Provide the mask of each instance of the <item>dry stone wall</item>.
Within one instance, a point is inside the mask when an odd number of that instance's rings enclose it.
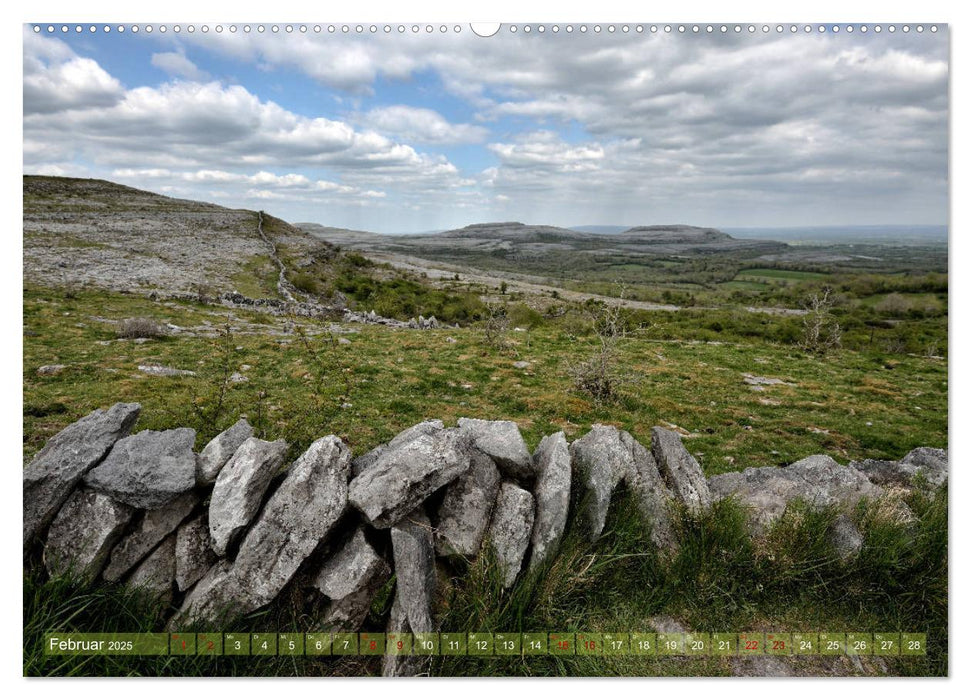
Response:
[[[454,428],[430,420],[409,428],[384,445],[358,457],[335,435],[320,438],[289,466],[283,466],[288,444],[257,439],[245,419],[235,423],[195,454],[193,429],[131,432],[140,411],[139,404],[117,404],[90,414],[53,437],[24,470],[24,553],[39,551],[49,575],[71,574],[140,586],[170,607],[169,628],[226,622],[273,603],[290,585],[310,589],[324,600],[314,624],[318,630],[355,631],[364,623],[376,595],[396,576],[388,632],[435,632],[437,625],[436,594],[441,568],[477,557],[486,545],[492,548],[504,587],[511,587],[527,570],[538,571],[555,554],[571,518],[578,518],[591,541],[601,536],[614,492],[623,483],[633,494],[658,550],[665,556],[678,551],[675,511],[702,513],[717,500],[732,496],[749,509],[751,534],[758,537],[795,500],[841,511],[830,536],[841,557],[854,557],[863,540],[848,513],[861,499],[879,499],[914,484],[915,477],[934,489],[948,479],[947,452],[920,447],[898,461],[867,460],[843,466],[827,456],[813,455],[784,468],[763,467],[707,478],[676,432],[654,427],[648,447],[615,426],[597,425],[570,445],[562,432],[544,437],[532,455],[514,422],[462,418]],[[420,662],[389,656],[382,667],[386,676],[421,673]],[[902,502],[897,501],[897,517],[911,517]]]

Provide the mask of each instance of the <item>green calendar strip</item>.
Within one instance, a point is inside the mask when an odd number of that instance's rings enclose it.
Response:
[[[534,632],[418,633],[256,633],[176,633],[48,633],[45,637],[45,653],[49,655],[129,655],[216,656],[323,656],[442,655],[480,657],[546,655],[569,656],[639,655],[660,656],[843,655],[876,656],[927,655],[927,636],[921,633],[814,632],[810,633],[771,632],[716,633],[699,632],[651,633]]]

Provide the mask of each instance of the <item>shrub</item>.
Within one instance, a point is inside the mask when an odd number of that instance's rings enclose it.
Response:
[[[314,277],[307,273],[300,272],[293,275],[291,281],[295,288],[302,292],[312,294],[318,294],[320,290],[319,281]]]
[[[152,319],[142,318],[129,318],[120,322],[117,329],[117,337],[129,339],[140,338],[160,338],[167,335],[165,328],[160,324]]]

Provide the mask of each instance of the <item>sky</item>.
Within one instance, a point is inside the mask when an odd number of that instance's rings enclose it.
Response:
[[[291,31],[224,26],[222,32],[180,29],[110,31],[26,25],[23,31],[23,173],[101,178],[173,196],[266,211],[290,221],[391,233],[439,230],[494,220],[565,226],[683,224],[724,228],[892,224],[947,224],[948,220],[948,31],[943,24],[937,32],[853,30],[810,32],[742,27],[683,33],[635,25],[552,31],[552,26],[504,26],[494,37],[478,37],[464,24],[460,32],[377,26],[377,32],[293,26]]]

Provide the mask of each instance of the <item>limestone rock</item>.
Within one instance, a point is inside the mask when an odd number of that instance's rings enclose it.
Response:
[[[391,529],[394,564],[397,580],[397,595],[403,608],[411,632],[433,632],[436,628],[432,614],[432,606],[436,585],[436,576],[434,556],[434,547],[431,524],[423,509],[419,508],[397,522]]]
[[[591,427],[591,431],[571,444],[570,451],[574,468],[577,469],[586,490],[584,497],[584,516],[590,540],[599,538],[605,524],[612,493],[623,478],[629,474],[632,466],[630,452],[621,440],[620,433],[616,427],[598,424]]]
[[[566,526],[569,509],[571,486],[571,458],[568,444],[562,431],[542,439],[533,457],[537,478],[535,489],[536,513],[531,536],[532,550],[529,568],[535,570],[554,554],[560,542]]]
[[[474,557],[479,551],[491,518],[500,483],[500,474],[493,460],[485,454],[475,450],[471,456],[472,463],[470,469],[447,487],[444,498],[439,508],[435,540],[436,551],[442,556]]]
[[[814,455],[782,468],[774,467],[750,468],[743,471],[714,475],[708,481],[712,496],[718,500],[732,495],[751,510],[750,524],[756,533],[760,533],[773,521],[783,514],[790,501],[800,499],[813,507],[837,506],[844,511],[850,510],[863,498],[877,499],[884,491],[870,482],[862,472],[839,464],[828,456]]]
[[[43,365],[37,369],[36,373],[41,376],[50,376],[60,374],[68,366],[61,364]]]
[[[248,604],[253,610],[270,602],[290,580],[304,560],[327,538],[347,507],[347,486],[350,463],[350,451],[339,438],[332,435],[317,440],[291,466],[284,480],[269,499],[260,515],[243,540],[235,560],[233,575],[239,585],[245,588]]]
[[[379,528],[387,528],[412,511],[432,493],[465,473],[471,465],[471,452],[467,437],[455,428],[420,436],[399,447],[387,449],[374,464],[352,480],[349,487],[349,500],[354,507],[361,511],[372,525]]]
[[[68,497],[87,472],[107,454],[117,440],[128,435],[140,412],[140,405],[136,403],[119,403],[106,410],[98,409],[64,429],[54,436],[34,458],[23,473],[23,542],[24,548],[49,525]]]
[[[324,614],[321,624],[324,629],[351,632],[358,630],[366,618],[375,595],[391,576],[391,568],[367,541],[362,528],[358,527],[349,541],[333,556],[324,563],[315,579],[315,586],[331,600]]]
[[[276,474],[283,462],[288,444],[282,440],[270,442],[251,437],[243,443],[219,473],[210,499],[209,526],[213,541],[213,549],[218,555],[223,556],[231,540],[247,525],[258,510],[264,494],[272,478]]]
[[[194,492],[188,492],[161,508],[145,512],[144,516],[135,529],[121,540],[112,551],[110,561],[102,574],[106,581],[117,581],[148,554],[160,542],[176,529],[189,514],[198,502],[198,498]]]
[[[90,579],[96,578],[104,566],[113,547],[132,518],[135,510],[103,494],[83,488],[74,492],[61,509],[50,528],[44,552],[44,563],[50,576],[73,572]]]
[[[511,421],[491,421],[478,419],[460,418],[458,422],[459,428],[471,436],[474,446],[492,458],[503,473],[513,478],[532,481],[535,475],[531,456],[516,424]]]
[[[664,482],[654,458],[650,451],[626,432],[621,432],[621,440],[631,452],[632,469],[625,479],[636,497],[639,510],[644,520],[650,524],[652,541],[662,552],[671,553],[677,549],[678,543],[674,526],[672,508],[673,495]]]
[[[675,432],[655,426],[652,430],[652,454],[667,484],[675,496],[685,504],[690,512],[698,513],[710,507],[712,501],[707,481],[699,464],[683,445],[680,436]]]
[[[206,485],[214,483],[220,471],[231,458],[238,448],[249,438],[253,436],[253,429],[245,419],[240,419],[235,424],[212,439],[197,457],[196,472],[197,484]]]
[[[176,563],[175,570],[176,583],[180,591],[185,592],[198,581],[217,561],[218,557],[212,549],[212,539],[209,529],[207,513],[203,513],[179,527],[177,534],[175,556]]]
[[[157,364],[138,365],[139,371],[150,376],[165,377],[195,376],[195,371],[167,367]]]
[[[398,655],[386,653],[382,659],[382,677],[412,677],[422,674],[427,668],[430,662],[430,657],[425,657],[414,655]],[[410,634],[411,630],[408,624],[406,611],[401,601],[400,595],[396,594],[392,607],[386,631],[392,633]]]
[[[168,537],[137,567],[128,580],[129,585],[141,588],[152,594],[164,605],[169,605],[173,597],[173,591],[172,587],[175,576],[175,560],[176,538],[174,534]]]
[[[101,464],[88,472],[84,480],[88,486],[136,508],[156,509],[162,506],[193,488],[195,484],[195,457],[193,450],[195,439],[195,430],[188,428],[179,428],[172,430],[160,431],[146,430],[118,441]]]
[[[369,452],[354,459],[352,463],[352,476],[357,476],[377,461],[380,456],[390,449],[395,449],[422,435],[428,435],[442,430],[444,426],[441,420],[426,420],[402,431],[386,444],[378,446]]]
[[[840,513],[833,523],[828,534],[829,538],[841,560],[848,561],[859,553],[863,545],[863,537],[853,521],[846,513]]]
[[[232,580],[231,572],[232,564],[225,560],[220,560],[210,568],[186,596],[179,610],[169,621],[166,627],[170,632],[195,623],[207,622],[214,624],[221,624],[227,622],[237,615],[235,607],[241,592]]]
[[[489,534],[489,539],[495,552],[505,588],[512,586],[522,567],[523,559],[530,540],[534,522],[534,499],[530,493],[510,482],[504,482],[500,488]]]
[[[922,447],[913,450],[899,461],[873,460],[869,459],[850,463],[850,467],[857,469],[864,473],[871,482],[883,486],[895,486],[911,487],[917,474],[920,473],[931,487],[938,487],[946,481],[948,474],[948,462],[946,450]]]

